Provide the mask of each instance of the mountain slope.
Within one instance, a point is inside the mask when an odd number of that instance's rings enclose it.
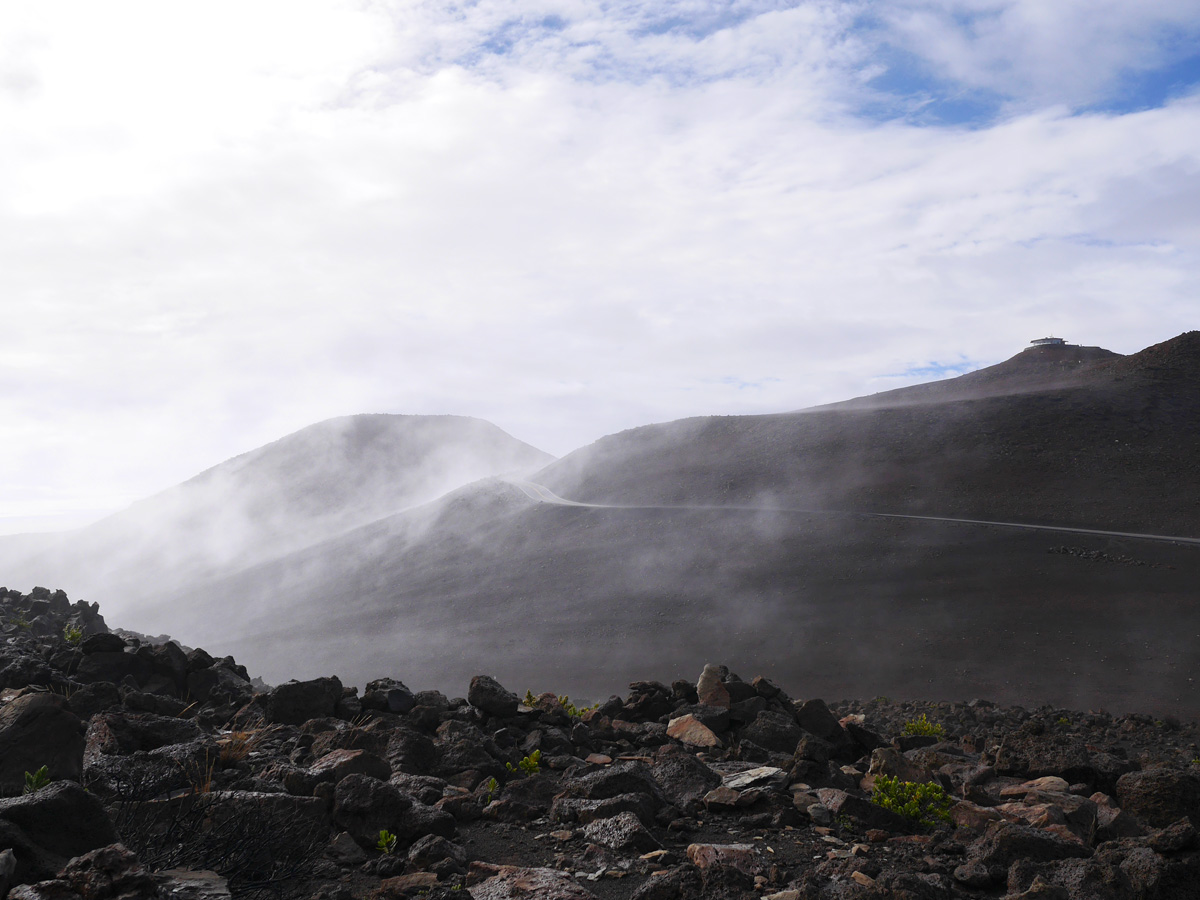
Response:
[[[431,500],[466,483],[500,473],[531,470],[553,458],[482,420],[456,416],[359,415],[323,421],[216,466],[181,484],[79,531],[51,537],[41,552],[4,560],[4,544],[0,542],[0,570],[9,582],[69,584],[74,593],[120,607],[149,588],[165,596],[182,585],[225,575],[333,537],[366,523]]]
[[[480,480],[434,500],[266,558],[213,570],[187,583],[125,582],[122,619],[134,628],[227,648],[269,679],[336,673],[352,684],[383,670],[451,690],[483,670],[520,689],[562,688],[587,699],[626,676],[672,679],[709,661],[761,672],[815,696],[984,697],[1001,701],[1200,714],[1191,679],[1200,667],[1199,547],[1103,537],[863,517],[858,512],[910,512],[1196,536],[1200,493],[1200,335],[1192,333],[1124,358],[1102,353],[1064,373],[1054,360],[1023,356],[959,387],[916,391],[862,408],[827,407],[785,415],[691,419],[611,435],[543,468],[532,478],[571,499],[628,505],[626,509],[541,505],[501,479]],[[283,502],[304,523],[306,491]]]
[[[1089,347],[1067,344],[1032,345],[1006,361],[953,378],[905,387],[823,406],[817,409],[865,409],[923,403],[933,403],[976,399],[1066,388],[1084,383],[1092,371],[1105,364],[1121,359],[1120,355],[1099,347]]]
[[[692,419],[615,434],[546,467],[534,477],[566,497],[630,505],[626,508],[562,507],[536,503],[503,481],[488,481],[177,596],[176,603],[138,610],[147,631],[168,630],[226,646],[270,677],[333,671],[352,682],[366,678],[383,658],[451,689],[482,669],[517,687],[559,686],[587,698],[624,677],[672,678],[710,660],[763,672],[815,695],[970,697],[1200,714],[1189,680],[1200,665],[1200,608],[1193,602],[1200,547],[928,522],[884,521],[843,513],[787,511],[798,506],[830,510],[911,511],[1194,534],[1198,494],[1197,335],[1188,335],[1130,357],[1099,356],[1073,386],[1044,389],[1027,378],[1009,395],[769,416]],[[240,600],[237,617],[216,615],[228,596]],[[747,505],[762,509],[687,509],[698,504]]]
[[[1200,458],[1200,334],[1193,332],[1128,357],[1101,354],[1064,374],[1059,366],[1032,366],[1024,353],[990,371],[874,397],[860,408],[853,403],[772,416],[698,418],[645,427],[606,437],[549,465],[534,477],[561,495],[575,500],[614,503],[715,503],[793,506],[1008,520],[1185,535],[1199,533]]]

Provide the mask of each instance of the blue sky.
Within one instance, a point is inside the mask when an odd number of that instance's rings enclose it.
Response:
[[[177,3],[119,1],[13,5],[0,22],[0,299],[6,338],[0,353],[0,531],[79,522],[176,483],[222,460],[324,418],[358,412],[476,414],[555,454],[626,427],[687,416],[787,411],[993,364],[1045,333],[1128,353],[1197,326],[1200,261],[1200,16],[1193,1],[896,0],[892,2],[614,2],[485,0],[460,4],[352,0]]]

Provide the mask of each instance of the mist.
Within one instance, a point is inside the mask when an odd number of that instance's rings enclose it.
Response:
[[[556,459],[480,420],[448,416],[353,416],[322,422],[222,464],[75,534],[0,542],[0,581],[65,589],[72,598],[99,602],[111,624],[232,655],[268,682],[335,674],[354,686],[384,676],[459,696],[472,676],[486,671],[518,690],[552,690],[591,702],[621,691],[630,680],[693,678],[707,661],[774,678],[794,696],[956,699],[1199,714],[1191,679],[1200,666],[1200,613],[1192,602],[1200,545],[956,523],[959,518],[1189,536],[1197,498],[1186,480],[1200,428],[1198,335],[1192,333],[1126,358],[1098,351],[1079,364],[1034,350],[972,376],[798,413],[691,418],[619,432]],[[942,521],[887,519],[880,515],[933,515]]]

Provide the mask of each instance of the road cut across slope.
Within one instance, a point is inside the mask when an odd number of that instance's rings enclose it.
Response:
[[[586,503],[567,499],[559,496],[543,485],[527,481],[510,480],[512,484],[533,500],[554,505],[608,509],[677,509],[700,510],[760,511],[817,515],[844,516],[907,520],[1020,529],[1196,545],[1200,546],[1200,538],[1117,531],[1064,526],[905,514],[820,509],[704,504],[651,505]]]

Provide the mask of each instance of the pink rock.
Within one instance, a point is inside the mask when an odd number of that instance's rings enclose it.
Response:
[[[766,866],[758,856],[756,848],[749,844],[729,844],[725,845],[709,844],[693,844],[688,846],[686,853],[688,860],[702,870],[715,866],[729,866],[750,875],[759,874]]]
[[[984,829],[990,822],[999,820],[1003,818],[1001,814],[990,808],[977,805],[968,801],[959,801],[952,806],[949,812],[953,823],[958,827]]]
[[[729,709],[731,704],[729,693],[722,682],[719,667],[707,664],[701,674],[697,683],[697,692],[700,704],[722,708]]]
[[[689,714],[670,720],[667,729],[667,735],[688,745],[698,747],[718,747],[722,746],[720,739],[706,726],[692,715]]]

